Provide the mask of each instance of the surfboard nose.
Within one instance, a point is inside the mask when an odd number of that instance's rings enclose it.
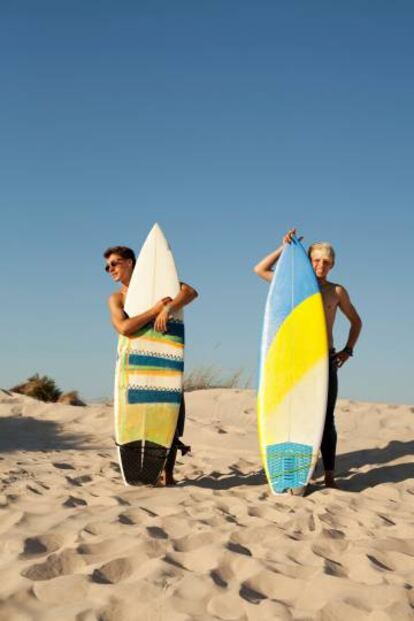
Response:
[[[153,226],[149,234],[150,235],[160,235],[160,233],[163,237],[164,235],[160,226],[156,221]]]

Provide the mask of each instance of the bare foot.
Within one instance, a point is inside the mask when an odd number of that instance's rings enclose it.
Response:
[[[159,475],[159,476],[157,480],[154,484],[153,487],[165,487],[167,484],[166,479],[166,475],[164,471]]]
[[[289,492],[291,495],[298,496],[305,496],[307,491],[307,486],[299,486],[301,487],[291,488],[290,487]]]

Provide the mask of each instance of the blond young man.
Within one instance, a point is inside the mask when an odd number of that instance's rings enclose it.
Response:
[[[136,259],[133,250],[124,246],[117,246],[106,249],[103,256],[106,260],[105,270],[109,273],[113,281],[121,284],[121,288],[109,297],[108,304],[112,323],[116,331],[120,334],[128,337],[132,336],[141,328],[152,321],[156,330],[160,332],[166,332],[168,318],[175,311],[179,310],[194,300],[198,295],[197,291],[185,283],[181,283],[180,291],[174,299],[167,297],[160,300],[152,307],[143,313],[133,317],[128,317],[124,310],[125,300]],[[173,473],[178,448],[184,454],[191,449],[178,439],[183,435],[185,418],[185,407],[183,398],[180,410],[173,444],[170,450],[163,475],[160,480],[159,484],[168,486],[175,485]]]
[[[334,412],[338,391],[337,369],[343,366],[352,355],[362,327],[362,321],[351,301],[348,293],[343,286],[327,280],[328,274],[335,264],[335,253],[333,247],[325,242],[313,243],[309,248],[308,254],[320,286],[325,312],[329,344],[329,384],[326,417],[321,446],[321,450],[325,473],[325,486],[330,487],[337,487],[335,481],[335,464],[337,437],[334,416]],[[296,234],[296,229],[293,228],[284,236],[280,247],[268,255],[254,267],[254,272],[266,281],[271,281],[273,277],[273,268],[281,255],[284,243],[291,243],[292,236]],[[342,350],[336,352],[333,339],[333,329],[338,307],[349,321],[350,328],[346,345]]]

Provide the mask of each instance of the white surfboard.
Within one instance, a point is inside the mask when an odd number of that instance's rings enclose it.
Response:
[[[118,343],[118,356],[115,375],[115,434],[121,470],[125,484],[155,483],[163,468],[174,437],[182,396],[184,343],[184,328],[181,311],[169,319],[166,333],[157,332],[152,321],[131,337],[120,336]],[[147,311],[160,300],[166,297],[174,298],[181,290],[174,259],[168,243],[159,226],[155,224],[148,236],[139,254],[129,286],[124,309],[130,318]]]
[[[174,258],[168,242],[159,225],[156,223],[151,230],[144,243],[137,259],[128,290],[124,308],[129,317],[137,315],[146,311],[162,298],[167,297],[173,298],[180,292],[180,284]],[[180,310],[180,319],[183,314]]]

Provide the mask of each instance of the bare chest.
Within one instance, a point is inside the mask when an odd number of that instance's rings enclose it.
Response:
[[[335,290],[335,286],[329,286],[321,289],[323,303],[325,310],[327,314],[335,313],[338,306],[338,297]]]

